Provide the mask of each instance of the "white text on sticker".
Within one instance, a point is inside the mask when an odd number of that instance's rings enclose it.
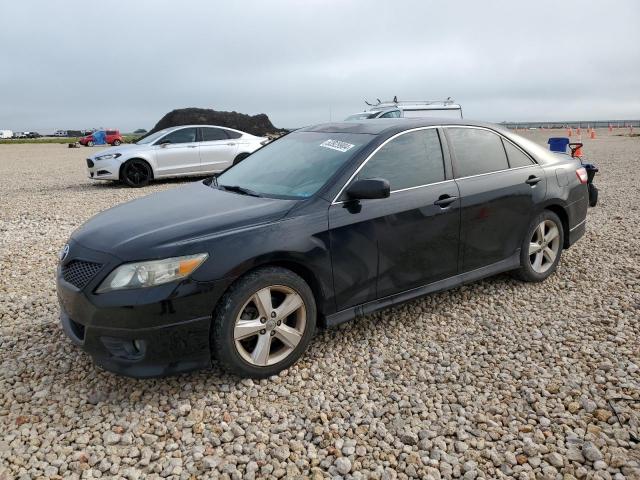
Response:
[[[320,144],[321,147],[323,147],[335,150],[342,152],[346,152],[350,149],[354,147],[355,145],[345,142],[334,140],[329,139]]]

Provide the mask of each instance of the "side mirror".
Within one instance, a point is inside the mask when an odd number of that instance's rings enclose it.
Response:
[[[390,197],[390,185],[388,181],[384,179],[375,178],[373,179],[363,179],[357,180],[349,186],[346,192],[347,196],[352,200],[365,199],[378,199]]]
[[[159,142],[159,146],[164,148],[165,147],[170,144],[171,144],[171,141],[169,140],[162,140]]]

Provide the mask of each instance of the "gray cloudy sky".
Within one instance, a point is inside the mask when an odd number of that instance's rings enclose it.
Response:
[[[291,127],[341,118],[363,108],[363,98],[438,99],[451,96],[463,105],[465,117],[487,121],[640,118],[640,2],[636,0],[591,2],[567,0],[491,1],[255,1],[219,2],[205,0],[88,2],[84,1],[3,0],[0,15],[0,129],[40,130],[110,126],[127,131],[140,127],[149,128],[170,109],[192,106],[268,114],[276,126]]]

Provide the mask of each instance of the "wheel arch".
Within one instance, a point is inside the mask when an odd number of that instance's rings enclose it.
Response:
[[[235,280],[225,289],[225,293],[237,280],[258,269],[268,267],[277,267],[289,270],[301,277],[307,284],[310,288],[314,297],[316,303],[317,317],[317,326],[325,326],[326,306],[327,296],[321,282],[311,268],[299,261],[289,258],[267,258],[254,261],[249,264],[245,264],[245,267],[236,272]]]
[[[569,217],[567,212],[565,208],[561,205],[557,203],[551,203],[553,204],[546,205],[544,209],[552,212],[557,215],[560,219],[562,223],[563,231],[563,248],[569,248],[570,244],[570,234]]]
[[[149,167],[151,171],[151,179],[152,181],[155,177],[155,172],[154,167],[151,161],[148,159],[141,156],[133,156],[135,157],[128,158],[121,163],[119,167],[118,177],[121,181],[122,179],[122,172],[125,164],[130,161],[133,160],[140,160],[146,162]]]
[[[237,165],[235,164],[239,163],[250,155],[251,155],[252,152],[244,151],[237,153],[234,158],[232,165]]]

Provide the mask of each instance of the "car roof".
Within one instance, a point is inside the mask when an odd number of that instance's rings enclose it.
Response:
[[[398,133],[407,130],[420,127],[453,125],[485,127],[497,130],[503,130],[498,125],[464,119],[452,119],[432,117],[426,117],[422,118],[381,118],[356,121],[323,123],[302,128],[298,131],[334,133],[355,133],[377,135]]]

